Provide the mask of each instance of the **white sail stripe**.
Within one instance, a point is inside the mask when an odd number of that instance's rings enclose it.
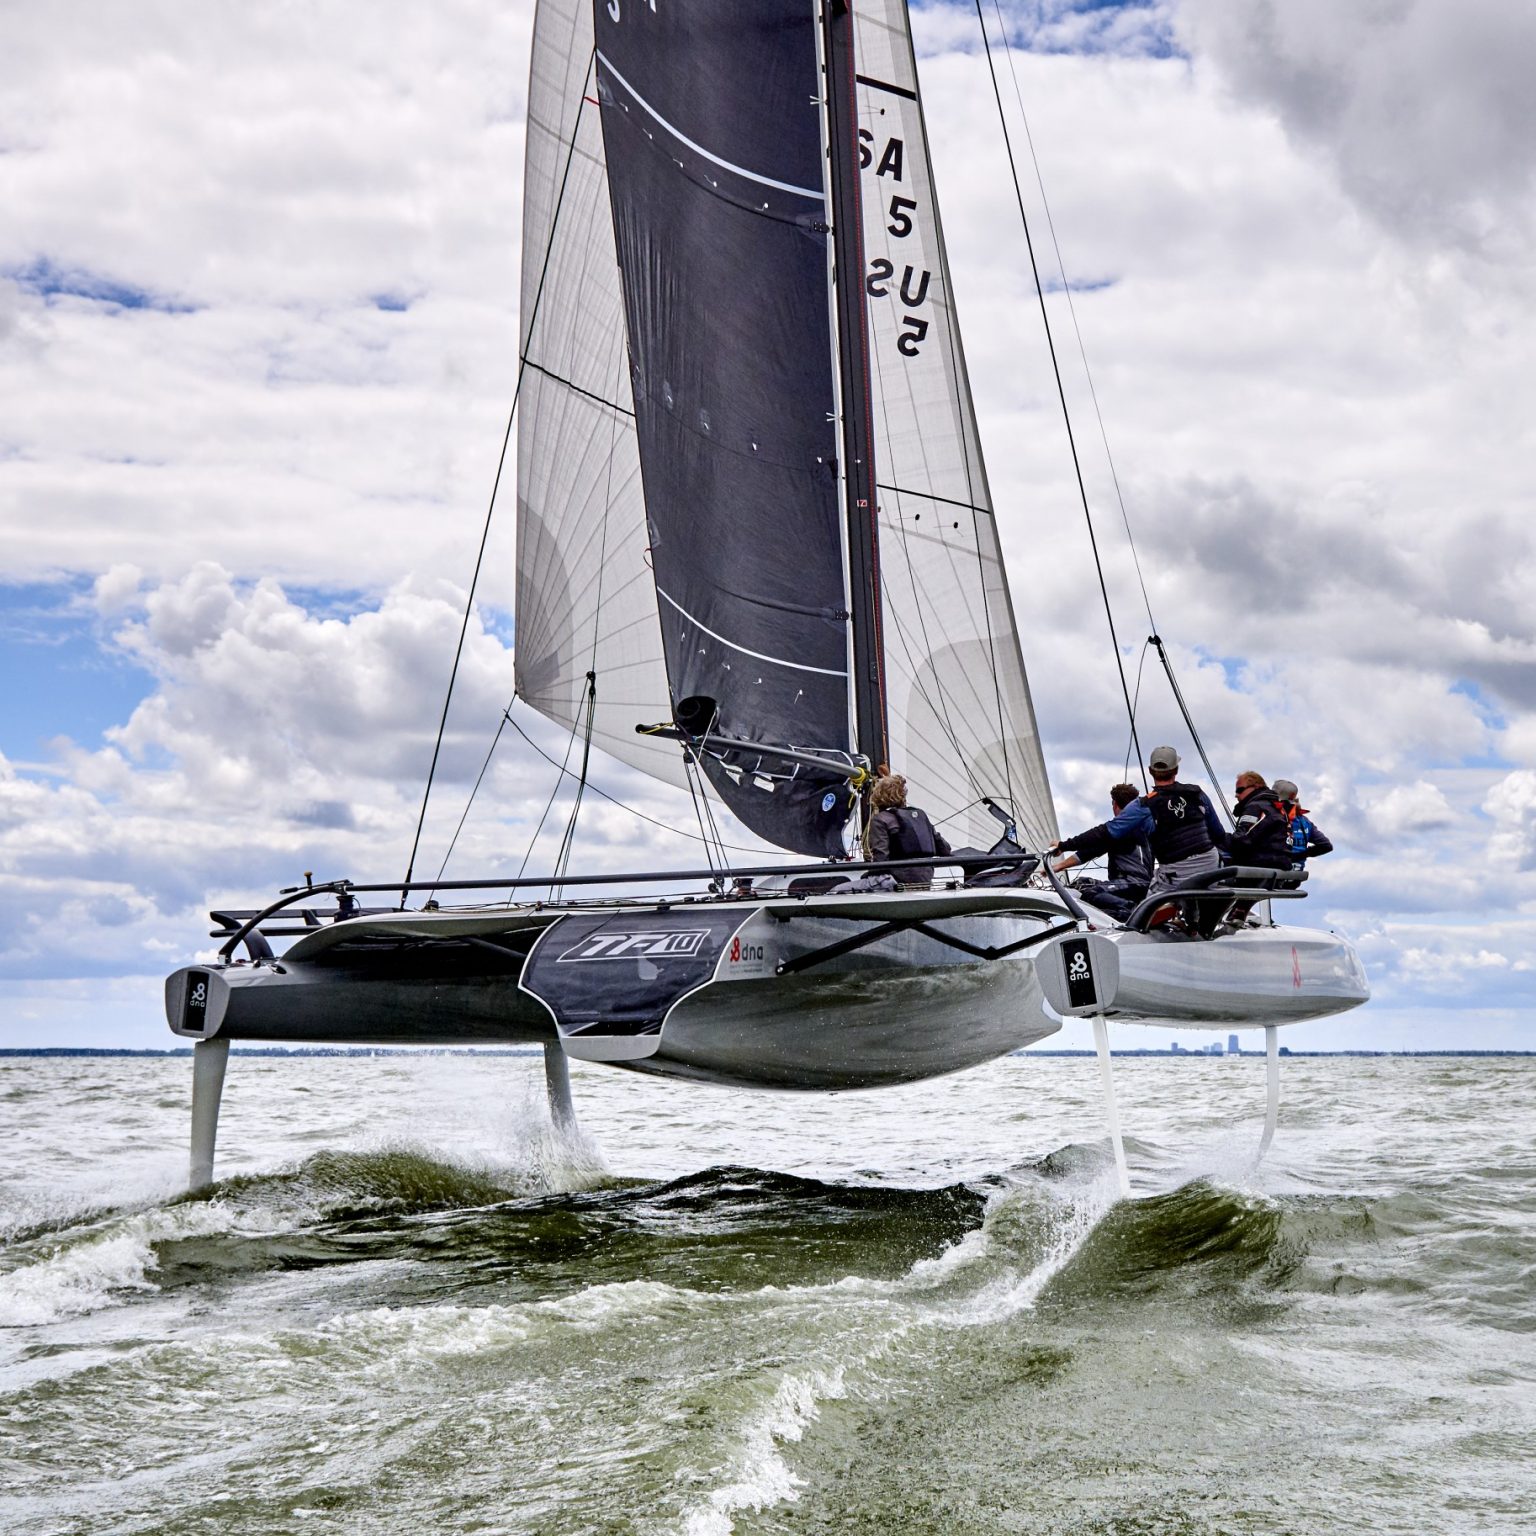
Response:
[[[751,650],[728,639],[706,626],[684,608],[658,585],[656,589],[657,593],[692,624],[706,634],[735,651],[761,661],[788,668],[827,676],[846,677],[846,669],[827,669],[794,662]]]
[[[655,121],[660,124],[680,142],[712,163],[746,179],[783,191],[824,202],[826,194],[820,189],[809,189],[777,180],[746,169],[714,154],[689,138],[671,123],[661,116],[619,72],[599,49],[596,56],[612,76]]]

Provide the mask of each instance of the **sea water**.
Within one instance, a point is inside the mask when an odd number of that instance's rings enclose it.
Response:
[[[537,1056],[231,1057],[214,1188],[184,1196],[191,1067],[186,1058],[0,1060],[0,1529],[15,1536],[73,1533],[908,1533],[1528,1532],[1536,1528],[1536,1059],[1295,1058],[1284,1062],[1281,1133],[1255,1169],[1263,1106],[1262,1060],[1139,1058],[1116,1063],[1135,1193],[1117,1198],[1094,1061],[1023,1054],[935,1084],[836,1096],[757,1095],[659,1082],[577,1064],[578,1136],[553,1132]]]

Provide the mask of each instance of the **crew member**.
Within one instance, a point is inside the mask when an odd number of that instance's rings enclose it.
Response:
[[[929,858],[951,854],[951,847],[920,808],[907,806],[907,781],[899,774],[888,774],[876,780],[872,787],[870,803],[873,814],[868,829],[867,842],[869,859],[875,863],[906,858]],[[932,867],[924,865],[898,866],[888,871],[899,887],[928,889],[932,882]]]
[[[1310,819],[1310,812],[1299,806],[1299,792],[1296,783],[1286,779],[1276,779],[1273,788],[1280,810],[1286,816],[1290,831],[1290,854],[1295,867],[1302,867],[1307,859],[1333,852],[1333,844]]]
[[[1275,792],[1268,787],[1264,778],[1255,771],[1249,770],[1238,775],[1235,783],[1236,803],[1233,809],[1234,830],[1228,841],[1228,852],[1232,864],[1288,870],[1293,866],[1290,823],[1280,807]]]
[[[1108,880],[1080,877],[1074,885],[1078,894],[1116,920],[1123,921],[1147,893],[1153,867],[1150,838],[1153,822],[1151,812],[1140,803],[1135,786],[1123,782],[1111,788],[1112,819],[1054,845],[1051,851],[1066,855],[1052,863],[1058,873],[1108,853]]]
[[[1208,796],[1200,786],[1178,781],[1179,754],[1170,746],[1158,746],[1148,758],[1148,768],[1154,787],[1139,803],[1149,811],[1153,822],[1149,841],[1158,866],[1147,891],[1149,895],[1156,895],[1194,876],[1219,867],[1219,849],[1227,844],[1227,835]]]

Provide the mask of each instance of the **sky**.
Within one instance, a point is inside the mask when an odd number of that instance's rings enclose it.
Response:
[[[516,375],[519,205],[531,5],[519,0],[284,4],[0,0],[0,652],[0,1045],[164,1046],[163,976],[208,948],[208,907],[257,904],[302,874],[390,880],[403,872]],[[1287,1032],[1295,1049],[1536,1048],[1536,620],[1536,522],[1528,513],[1536,401],[1527,325],[1536,289],[1536,137],[1528,131],[1536,13],[1500,0],[1150,0],[1150,4],[1024,0],[987,12],[1128,676],[1141,676],[1140,740],[1189,742],[1142,644],[1150,627],[1097,420],[1101,415],[1151,609],[1225,788],[1240,768],[1293,778],[1338,852],[1316,865],[1298,921],[1341,929],[1357,941],[1376,995],[1365,1010]],[[914,6],[926,111],[981,429],[1060,821],[1069,832],[1103,818],[1107,787],[1122,777],[1128,732],[973,7]],[[512,520],[493,525],[423,847],[435,873],[512,693]],[[507,729],[460,835],[448,874],[516,872],[555,785],[551,767]],[[579,856],[597,869],[692,865],[691,814],[668,790],[604,759],[594,783],[653,821],[600,801],[583,812]],[[517,705],[511,719],[557,758],[566,738]],[[527,867],[548,868],[563,821],[559,797]],[[1131,1047],[1178,1035],[1124,1030]]]

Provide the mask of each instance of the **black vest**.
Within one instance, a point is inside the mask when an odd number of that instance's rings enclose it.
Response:
[[[1177,782],[1159,787],[1142,799],[1153,815],[1154,826],[1151,836],[1152,851],[1159,864],[1174,863],[1212,848],[1214,844],[1206,821],[1202,791],[1196,786]]]
[[[879,814],[892,818],[895,824],[890,827],[888,857],[893,860],[904,857],[930,858],[937,854],[934,831],[925,813],[919,809],[895,806]],[[890,872],[899,884],[914,884],[931,882],[933,871],[930,866],[894,868]]]
[[[1234,863],[1270,868],[1287,869],[1293,864],[1290,823],[1270,790],[1260,788],[1234,807],[1235,831],[1231,840],[1231,855]]]

